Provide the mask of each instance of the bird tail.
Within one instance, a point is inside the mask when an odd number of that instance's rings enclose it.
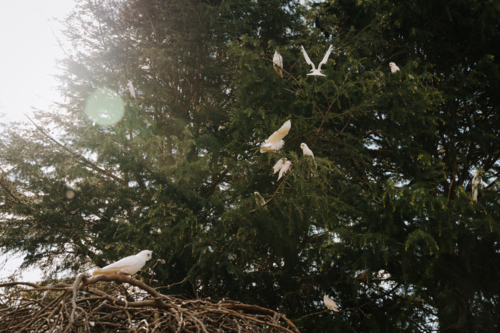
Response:
[[[92,272],[92,276],[103,275],[122,275],[119,271],[113,270],[109,271],[107,270],[97,269]]]
[[[283,78],[283,73],[281,68],[275,64],[273,66],[277,74],[280,78]]]
[[[102,271],[103,270],[97,269],[92,272],[92,276],[102,275]]]

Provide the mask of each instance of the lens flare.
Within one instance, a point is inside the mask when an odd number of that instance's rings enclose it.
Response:
[[[85,105],[85,113],[95,123],[102,126],[110,126],[115,124],[123,118],[124,112],[124,103],[122,98],[114,91],[108,88],[104,87],[95,90],[87,99]]]

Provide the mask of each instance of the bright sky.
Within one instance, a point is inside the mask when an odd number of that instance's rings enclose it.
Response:
[[[2,79],[0,83],[0,113],[6,114],[8,120],[22,119],[24,113],[31,113],[31,106],[39,108],[46,108],[52,101],[60,99],[54,88],[58,82],[51,76],[57,73],[56,60],[65,56],[52,32],[51,27],[59,38],[63,37],[60,31],[62,26],[57,22],[49,20],[53,18],[63,19],[74,5],[73,0],[50,0],[46,1],[34,0],[18,0],[16,1],[4,1],[0,13],[0,32],[2,47],[0,54],[0,71]]]
[[[52,18],[63,19],[69,12],[74,5],[74,0],[17,0],[15,1],[3,1],[0,13],[0,33],[2,49],[0,53],[0,71],[2,80],[0,82],[0,113],[5,115],[0,121],[21,120],[24,113],[31,114],[31,106],[42,109],[47,108],[54,101],[61,101],[60,97],[55,89],[57,82],[53,75],[58,73],[56,60],[64,57],[51,28],[59,38],[63,38],[60,23],[49,20]],[[14,273],[21,263],[22,256],[8,260],[5,266],[3,264],[7,256],[0,252],[0,280]],[[41,276],[40,270],[35,269],[23,272],[22,281],[37,281]],[[22,280],[20,276],[15,280]]]

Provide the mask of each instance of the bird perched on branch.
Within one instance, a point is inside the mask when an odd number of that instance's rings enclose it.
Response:
[[[339,311],[338,307],[334,301],[326,296],[324,296],[323,300],[325,305],[327,308],[332,310],[336,312],[340,312]]]
[[[258,206],[259,204],[260,206],[264,207],[262,208],[267,210],[267,206],[266,208],[265,205],[266,201],[265,200],[259,192],[255,191],[254,193],[256,202]]]
[[[274,132],[265,142],[261,144],[261,147],[260,152],[263,153],[271,151],[275,152],[280,150],[284,145],[284,140],[282,140],[288,133],[291,127],[291,121],[289,120],[283,124],[281,128]]]
[[[478,195],[478,191],[482,186],[482,178],[479,174],[479,172],[480,171],[477,170],[473,171],[474,176],[472,180],[472,192],[473,202],[477,202]]]
[[[283,70],[282,72],[283,66],[283,62],[282,57],[278,51],[276,50],[274,55],[273,58],[273,66],[277,74],[280,78],[283,78]]]
[[[389,65],[391,69],[391,73],[393,73],[393,74],[400,70],[400,69],[394,62],[390,62]]]
[[[99,269],[94,270],[91,276],[104,275],[133,275],[140,271],[147,261],[151,259],[152,255],[152,252],[148,250],[144,250],[136,255],[129,256],[122,259],[114,263]]]
[[[314,164],[316,164],[315,165],[317,169],[317,165],[314,159],[314,155],[313,153],[305,143],[301,143],[300,147],[301,147],[304,156],[312,156]]]
[[[136,99],[135,90],[133,84],[131,80],[129,80],[127,84],[127,86],[129,90],[130,95],[135,99]]]
[[[322,65],[327,63],[329,56],[333,49],[333,45],[330,45],[330,46],[325,55],[322,61],[318,64],[318,69],[316,69],[314,64],[313,64],[303,46],[301,46],[302,52],[307,64],[311,65],[312,67],[311,71],[312,73],[306,75],[319,76],[327,76],[321,73],[321,67]]]

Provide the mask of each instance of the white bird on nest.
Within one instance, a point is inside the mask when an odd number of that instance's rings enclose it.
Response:
[[[472,192],[473,202],[477,202],[478,192],[479,188],[482,187],[482,178],[479,174],[479,172],[480,171],[477,170],[473,171],[474,176],[472,180]]]
[[[280,78],[283,78],[283,70],[282,72],[283,66],[283,61],[282,57],[278,51],[276,50],[274,55],[273,58],[273,66],[277,74]]]
[[[326,296],[325,295],[323,299],[325,306],[329,309],[330,309],[336,312],[339,312],[339,309],[335,302],[331,299]]]
[[[301,46],[302,51],[305,59],[307,63],[308,64],[312,66],[312,69],[310,70],[312,73],[306,75],[321,76],[327,76],[321,73],[321,67],[322,65],[327,63],[329,57],[331,52],[333,51],[333,45],[330,45],[330,46],[325,55],[323,59],[319,64],[317,69],[316,69],[314,64],[313,64],[303,46]]]
[[[280,150],[284,145],[284,140],[282,140],[288,133],[291,127],[291,121],[289,120],[283,124],[281,128],[274,132],[265,142],[261,144],[261,147],[260,152],[263,153],[271,151],[275,152]]]
[[[129,90],[130,95],[135,99],[136,99],[135,90],[133,84],[131,80],[129,80],[127,84],[127,86]]]
[[[101,275],[133,275],[140,271],[145,264],[152,256],[152,252],[148,250],[144,250],[136,255],[129,256],[122,259],[114,263],[99,269],[93,270],[92,276]]]

